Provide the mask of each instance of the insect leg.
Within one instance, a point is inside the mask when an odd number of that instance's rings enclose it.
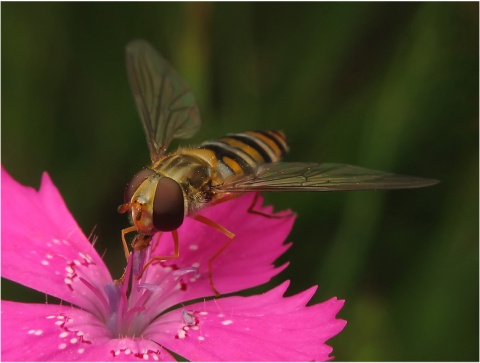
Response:
[[[174,251],[173,255],[169,256],[157,256],[153,257],[144,265],[141,273],[139,277],[138,275],[137,278],[141,278],[147,267],[151,264],[156,261],[160,261],[177,258],[179,257],[179,241],[178,234],[177,230],[174,230],[171,232],[174,240]]]
[[[268,218],[285,218],[290,217],[295,215],[295,213],[294,212],[290,212],[287,214],[278,215],[266,213],[260,211],[255,209],[257,202],[260,196],[260,192],[256,192],[253,200],[251,205],[250,206],[247,211],[248,213],[253,214],[259,215]]]
[[[128,233],[133,232],[137,230],[135,226],[132,226],[121,230],[122,238],[122,240],[125,256],[128,262],[128,257],[130,253],[128,247],[128,245],[126,241],[125,236]]]
[[[225,202],[235,199],[242,195],[241,193],[232,193],[221,197],[220,198],[209,203],[209,206],[212,206]]]
[[[293,216],[296,214],[293,212],[289,212],[288,214],[278,215],[271,214],[265,213],[255,209],[256,205],[261,194],[259,192],[255,192],[255,195],[253,200],[247,211],[249,213],[263,216],[269,218],[284,218]],[[235,199],[242,195],[244,193],[231,193],[216,200],[210,203],[209,206],[213,206],[225,202]]]
[[[114,284],[117,286],[123,283],[125,279],[126,275],[126,267],[122,275],[119,279],[114,280]]]
[[[208,261],[209,275],[209,279],[211,287],[217,297],[220,294],[214,285],[212,268],[213,262],[233,241],[235,237],[235,234],[231,232],[224,227],[213,221],[212,220],[201,215],[195,215],[191,217],[213,228],[227,236],[230,240],[224,244]]]
[[[161,237],[163,233],[163,232],[159,231],[161,232],[157,232],[156,237],[156,238],[153,245],[152,246],[151,250],[153,253],[156,249],[159,243]],[[152,240],[153,242],[153,237]]]

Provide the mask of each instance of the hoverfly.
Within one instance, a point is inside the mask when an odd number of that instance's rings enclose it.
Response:
[[[172,232],[174,241],[174,254],[170,256],[156,256],[144,265],[143,269],[155,260],[164,260],[179,257],[179,251],[177,230],[182,224],[185,217],[189,216],[218,230],[230,239],[209,261],[209,280],[213,291],[218,294],[213,284],[212,261],[235,239],[235,234],[213,221],[196,213],[206,207],[232,199],[246,192],[281,191],[335,191],[414,188],[432,185],[438,181],[371,170],[345,164],[292,162],[280,161],[288,150],[285,135],[280,131],[260,131],[231,134],[214,141],[205,142],[196,148],[182,148],[167,154],[168,146],[173,139],[191,137],[200,127],[200,114],[194,96],[186,84],[167,61],[163,59],[151,45],[143,40],[134,40],[126,46],[126,64],[129,81],[146,136],[152,162],[151,166],[143,169],[132,178],[125,191],[124,202],[118,209],[120,213],[131,211],[132,226],[122,230],[122,239],[126,257],[129,253],[125,237],[126,233],[137,231],[132,243],[133,250],[143,250],[149,247],[153,235],[159,232]]]

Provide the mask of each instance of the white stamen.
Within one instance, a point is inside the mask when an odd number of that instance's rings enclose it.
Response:
[[[191,326],[195,325],[195,318],[194,314],[189,312],[185,310],[182,310],[182,318],[184,322],[187,326]],[[187,327],[184,328],[187,330]]]

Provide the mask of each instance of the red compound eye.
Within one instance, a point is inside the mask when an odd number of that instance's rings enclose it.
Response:
[[[184,199],[181,187],[175,180],[167,177],[162,177],[158,182],[156,189],[153,206],[153,223],[156,229],[160,231],[171,231],[180,227],[183,222],[184,216]]]

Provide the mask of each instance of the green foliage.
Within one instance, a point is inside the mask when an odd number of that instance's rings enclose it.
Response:
[[[96,225],[97,248],[118,276],[124,265],[119,231],[129,224],[125,217],[117,214],[116,208],[122,201],[124,185],[136,171],[149,162],[148,152],[124,70],[124,45],[133,38],[146,38],[168,59],[192,87],[202,110],[203,128],[191,141],[191,145],[230,132],[258,129],[283,129],[289,138],[292,150],[287,160],[350,163],[369,168],[440,179],[442,184],[426,189],[388,192],[267,194],[266,198],[278,208],[292,208],[299,215],[290,239],[294,244],[284,260],[292,263],[272,284],[291,278],[291,294],[319,283],[318,302],[334,295],[347,300],[340,316],[349,321],[345,331],[331,341],[338,360],[479,360],[478,197],[478,3],[3,3],[2,13],[2,164],[21,183],[37,186],[42,171],[48,171],[66,199],[67,204],[87,236]],[[2,285],[3,299],[29,299],[10,284]]]

